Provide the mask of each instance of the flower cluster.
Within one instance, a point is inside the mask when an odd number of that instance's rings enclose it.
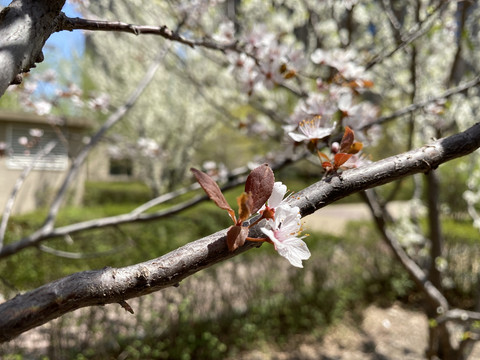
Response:
[[[300,236],[301,230],[301,215],[298,207],[292,207],[285,201],[288,197],[284,198],[288,188],[280,182],[274,182],[274,174],[267,165],[260,165],[251,172],[247,179],[245,186],[245,192],[237,198],[239,208],[237,216],[226,200],[217,184],[209,175],[196,169],[191,169],[198,182],[207,194],[215,203],[220,208],[227,211],[234,224],[227,230],[227,246],[231,252],[244,245],[245,241],[266,242],[273,244],[278,253],[285,258],[294,266],[303,267],[302,260],[307,260],[311,255],[307,246],[303,240],[304,236]],[[261,230],[268,238],[253,238],[248,236],[249,229],[264,220]],[[256,221],[249,225],[243,223],[256,211],[261,215]]]
[[[25,76],[24,81],[19,86],[9,87],[9,91],[15,92],[18,96],[18,99],[23,108],[30,110],[41,116],[50,114],[54,108],[66,100],[76,108],[86,108],[103,112],[107,111],[110,104],[110,100],[108,94],[85,94],[83,90],[74,83],[70,83],[66,86],[61,86],[58,81],[56,74],[51,68],[43,73]]]
[[[298,71],[303,65],[304,60],[302,52],[294,48],[279,41],[279,37],[275,34],[267,30],[264,25],[256,25],[251,30],[238,40],[242,51],[233,50],[227,52],[227,58],[230,64],[230,70],[235,74],[241,85],[243,91],[250,95],[256,90],[263,88],[271,89],[278,85],[283,84],[286,80],[294,77]],[[220,27],[221,34],[217,35],[217,39],[225,41],[233,39],[233,24],[227,24]]]
[[[30,155],[31,151],[31,149],[35,148],[40,142],[41,138],[44,134],[44,130],[36,128],[32,128],[30,129],[29,130],[29,136],[31,137],[23,136],[19,137],[17,141],[21,145],[25,148],[24,150],[24,154],[26,155]]]

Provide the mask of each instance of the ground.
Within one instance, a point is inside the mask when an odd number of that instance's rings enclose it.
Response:
[[[424,354],[427,342],[427,334],[428,326],[426,317],[420,312],[407,309],[400,304],[396,304],[386,309],[373,305],[367,308],[363,314],[363,320],[360,326],[355,324],[353,320],[346,319],[338,324],[330,328],[321,343],[309,342],[307,338],[302,340],[294,351],[284,352],[277,352],[270,349],[245,353],[239,358],[243,360],[351,360],[382,360],[391,359],[414,360],[425,359]],[[472,360],[480,357],[480,347],[477,347],[476,355],[472,355]]]

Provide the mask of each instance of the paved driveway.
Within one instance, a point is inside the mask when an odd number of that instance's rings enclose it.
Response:
[[[363,203],[353,203],[351,204],[333,204],[325,207],[308,216],[303,219],[305,232],[312,231],[320,231],[340,235],[343,231],[347,223],[351,221],[368,220],[373,220],[369,209],[367,205]],[[394,218],[398,217],[403,212],[408,211],[408,202],[396,201],[388,204],[387,208],[388,208]]]

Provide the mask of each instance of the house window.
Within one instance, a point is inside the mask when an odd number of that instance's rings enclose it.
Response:
[[[122,158],[118,159],[114,158],[110,158],[110,165],[109,174],[115,176],[121,175],[129,177],[132,176],[133,172],[133,163],[131,159],[129,158]]]
[[[65,134],[62,128],[62,140],[56,130],[50,126],[38,124],[33,125],[21,124],[9,125],[7,132],[7,139],[6,144],[8,157],[6,161],[7,168],[12,169],[22,169],[27,166],[30,166],[36,156],[50,141],[55,140],[57,143],[51,152],[39,159],[35,160],[34,169],[45,170],[65,170],[68,165],[68,152],[65,143]]]

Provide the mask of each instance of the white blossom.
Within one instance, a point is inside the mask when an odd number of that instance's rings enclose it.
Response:
[[[327,126],[326,122],[321,116],[317,116],[312,119],[306,119],[300,122],[299,127],[299,133],[293,132],[289,132],[288,134],[294,141],[299,142],[313,140],[318,139],[322,139],[332,134],[335,128],[335,124],[332,126]]]
[[[275,220],[267,220],[266,226],[261,228],[262,232],[269,237],[278,253],[289,261],[295,267],[303,268],[302,261],[310,258],[311,254],[305,242],[298,236],[301,231],[301,218],[298,207],[292,207],[286,204],[276,208],[275,215]]]

